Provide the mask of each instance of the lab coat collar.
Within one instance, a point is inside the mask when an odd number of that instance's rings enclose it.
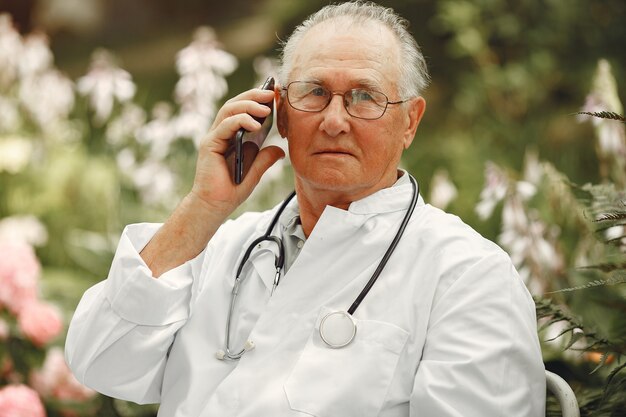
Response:
[[[379,191],[363,199],[354,202],[345,210],[327,206],[307,242],[315,235],[322,234],[325,242],[329,244],[334,239],[341,239],[350,234],[347,230],[355,230],[362,226],[369,218],[378,214],[397,212],[406,210],[409,206],[413,190],[407,173],[403,170],[403,174],[393,186]],[[267,288],[271,288],[275,271],[273,261],[278,252],[275,244],[268,242],[263,242],[257,247],[250,259]],[[299,207],[296,198],[293,198],[286,207],[278,222],[279,231],[275,229],[272,234],[278,235],[298,221],[299,213]],[[259,236],[263,234],[271,220],[276,214],[278,207],[274,207],[269,214],[266,221],[260,222],[257,228]],[[418,206],[425,204],[423,199],[418,195]]]
[[[404,170],[399,170],[403,174],[392,187],[386,188],[378,191],[362,199],[351,203],[348,210],[351,214],[357,214],[362,215],[384,213],[399,211],[407,209],[412,196],[412,186],[409,178],[409,174]],[[418,199],[417,206],[425,205],[423,198],[419,194]]]
[[[348,208],[347,213],[358,215],[366,215],[387,213],[404,210],[407,208],[412,196],[412,186],[410,181],[408,172],[405,170],[398,170],[402,174],[393,186],[378,191],[360,200],[352,202]],[[299,216],[299,207],[296,196],[288,204],[280,218],[278,223],[283,230],[290,227],[296,221]],[[271,217],[269,217],[267,222],[260,222],[257,228],[258,232],[263,233],[278,209],[278,206],[271,210]],[[421,194],[418,197],[417,207],[421,206],[425,204]],[[327,207],[327,210],[332,208]]]

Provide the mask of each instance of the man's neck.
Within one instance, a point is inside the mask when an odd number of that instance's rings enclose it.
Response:
[[[362,189],[358,189],[346,191],[340,190],[329,190],[316,188],[307,183],[296,178],[296,189],[301,223],[305,236],[309,236],[326,207],[330,206],[344,210],[347,210],[352,202],[360,200],[382,189],[387,188],[392,186],[403,173],[399,170],[397,176],[387,179],[383,179],[375,186]]]

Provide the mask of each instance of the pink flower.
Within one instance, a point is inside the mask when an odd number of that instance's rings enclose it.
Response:
[[[0,242],[0,306],[5,305],[13,314],[18,314],[25,304],[35,299],[37,294],[37,282],[41,267],[31,246],[22,242]]]
[[[56,307],[50,304],[44,303],[37,300],[33,300],[24,306],[18,316],[18,324],[22,333],[37,346],[42,346],[57,336],[62,331],[62,322],[60,313]]]
[[[30,378],[31,386],[44,397],[53,397],[60,400],[81,401],[87,400],[95,395],[94,391],[82,385],[72,374],[65,362],[63,352],[61,348],[55,347],[49,350],[42,368],[38,371],[32,373]]]
[[[0,417],[45,417],[46,415],[43,404],[36,391],[24,385],[10,385],[0,389]]]

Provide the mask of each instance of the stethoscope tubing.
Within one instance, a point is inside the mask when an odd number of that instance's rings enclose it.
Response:
[[[372,276],[361,292],[356,298],[350,307],[347,311],[348,315],[353,315],[356,310],[369,292],[385,267],[389,259],[395,250],[399,241],[403,234],[417,204],[419,193],[419,187],[415,179],[409,174],[409,178],[413,189],[412,199],[401,224],[395,236]]]
[[[247,350],[251,350],[254,346],[253,342],[247,341],[243,349],[235,353],[230,352],[230,332],[231,318],[234,312],[235,303],[239,288],[243,281],[241,273],[255,247],[263,241],[271,241],[277,244],[279,253],[275,260],[276,274],[272,294],[280,279],[280,271],[284,265],[284,247],[281,239],[271,234],[285,208],[296,194],[294,190],[281,204],[264,234],[250,243],[239,264],[231,296],[229,312],[227,317],[225,337],[226,347],[225,351],[218,351],[217,355],[218,359],[239,360]],[[388,262],[404,232],[416,207],[419,195],[419,187],[415,179],[409,173],[409,179],[413,188],[412,199],[400,226],[395,236],[370,279],[356,298],[346,313],[340,312],[335,313],[346,314],[355,326],[352,317],[379,277]],[[342,347],[350,343],[356,332],[356,326],[351,336],[345,343],[334,345],[326,341],[322,332],[320,331],[322,338],[332,348]]]

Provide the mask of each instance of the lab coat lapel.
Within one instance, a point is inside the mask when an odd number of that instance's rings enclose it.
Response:
[[[364,223],[373,215],[358,215],[332,207],[327,207],[323,215],[318,221],[313,232],[307,240],[301,252],[284,280],[284,293],[290,297],[286,302],[290,309],[295,307],[300,311],[306,311],[333,300],[337,294],[351,282],[365,273],[376,259],[378,242],[370,241],[368,245],[362,238]],[[342,308],[347,309],[347,305]]]
[[[331,305],[335,308],[347,310],[374,271],[388,247],[408,207],[412,193],[412,187],[409,183],[382,190],[362,200],[353,203],[347,211],[328,206],[320,218],[298,257],[281,284],[282,289],[274,294],[275,303],[284,304],[285,309],[300,311],[316,310],[322,305]],[[418,204],[424,204],[421,198]]]
[[[382,257],[385,249],[378,255],[377,247],[386,245],[393,235],[386,239],[386,229],[376,230],[372,224],[364,230],[358,231],[369,219],[378,215],[404,211],[408,206],[413,188],[407,180],[405,184],[381,190],[374,194],[351,204],[349,210],[342,210],[330,206],[326,208],[298,257],[288,273],[289,277],[296,275],[315,275],[309,279],[316,280],[315,276],[331,274],[337,268],[335,274],[354,278],[359,275],[359,270],[365,270],[374,262]],[[259,243],[251,255],[250,262],[268,290],[272,289],[276,271],[274,262],[279,250],[275,244],[267,241]],[[297,200],[293,199],[286,208],[280,219],[280,224],[284,224],[298,214]],[[258,236],[262,235],[267,226],[263,221],[257,227]],[[340,285],[347,280],[340,278],[333,278],[331,283]],[[342,265],[349,267],[349,271],[342,271]],[[304,280],[304,278],[292,278],[297,281]],[[272,210],[271,216],[275,216],[276,210]],[[283,281],[292,279],[284,276]],[[420,197],[420,204],[424,204]]]

